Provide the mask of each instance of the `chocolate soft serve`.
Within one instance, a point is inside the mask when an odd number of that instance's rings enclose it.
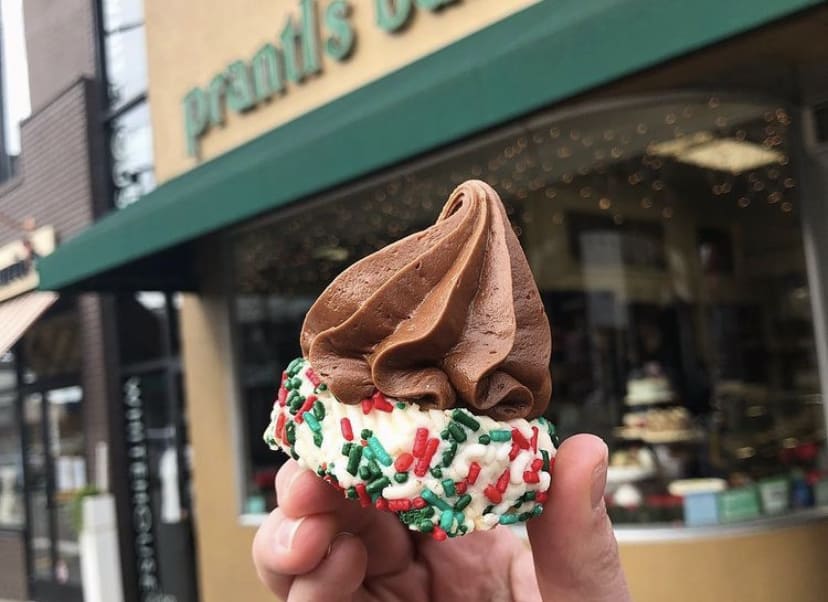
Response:
[[[548,404],[552,386],[549,370],[551,339],[549,324],[532,273],[498,195],[487,183],[467,180],[453,192],[434,225],[386,247],[352,265],[330,284],[307,314],[301,336],[302,352],[341,403],[356,404],[378,390],[387,396],[433,408],[465,407],[498,420],[540,416]]]

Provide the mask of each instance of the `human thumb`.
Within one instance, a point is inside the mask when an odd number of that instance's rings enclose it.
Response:
[[[589,435],[577,435],[565,440],[556,456],[549,498],[541,517],[526,523],[539,587],[544,602],[629,602],[630,596],[619,558],[617,544],[603,499],[606,477],[608,449],[605,443],[599,438]]]

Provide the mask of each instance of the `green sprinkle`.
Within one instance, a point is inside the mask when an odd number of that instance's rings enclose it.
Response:
[[[482,514],[485,515],[491,513],[494,508],[494,505],[490,505],[485,508],[484,509]]]
[[[371,480],[372,476],[371,471],[367,465],[364,464],[359,467],[358,471],[359,477],[365,481]]]
[[[287,441],[290,446],[294,445],[296,440],[295,423],[291,422],[288,422],[285,428],[286,432]]]
[[[373,433],[372,430],[366,428],[361,430],[360,435],[361,438],[367,440],[372,437]]]
[[[289,389],[298,390],[301,386],[302,382],[299,377],[294,377],[288,379],[285,386]]]
[[[402,402],[397,402],[396,405],[397,408],[402,410],[406,409],[407,405],[406,403]]]
[[[350,474],[356,476],[357,474],[359,463],[361,459],[363,451],[362,447],[358,445],[352,445],[348,457],[348,463],[346,469]]]
[[[542,457],[542,469],[546,472],[550,472],[550,459],[549,454],[546,450],[542,449],[540,450]]]
[[[416,525],[419,531],[424,533],[428,533],[432,531],[434,526],[430,520],[421,520]]]
[[[491,440],[497,442],[503,442],[510,441],[512,437],[511,431],[502,429],[494,430],[489,433]]]
[[[357,499],[358,497],[355,487],[350,487],[346,490],[346,494],[349,499]]]
[[[443,487],[445,493],[447,497],[452,497],[456,494],[454,481],[451,479],[444,479],[441,483]]]
[[[468,531],[468,527],[464,524],[461,524],[459,527],[460,532],[463,534],[464,534]]]
[[[409,476],[407,472],[398,472],[394,474],[394,479],[396,482],[401,484],[407,482]]]
[[[310,429],[316,433],[321,432],[321,426],[317,420],[314,414],[310,412],[305,412],[303,416],[304,420],[308,425]]]
[[[462,424],[473,431],[477,431],[480,427],[479,423],[472,415],[465,411],[461,409],[455,409],[452,415],[453,419]]]
[[[323,436],[321,432],[314,432],[313,437],[313,441],[316,446],[317,447],[321,448],[323,441]]]
[[[286,371],[287,375],[291,377],[295,376],[301,369],[305,361],[301,358],[296,358],[288,364]]]
[[[524,522],[531,518],[532,518],[533,514],[530,510],[526,512],[520,513],[518,516],[519,521]]]
[[[441,479],[442,477],[442,469],[438,466],[434,466],[430,471],[431,475],[435,478],[437,479]]]
[[[434,506],[438,508],[443,511],[451,509],[449,505],[430,490],[425,488],[420,495],[429,505]]]
[[[368,467],[371,474],[374,478],[381,476],[383,474],[381,469],[375,460],[371,459],[368,463]]]
[[[363,450],[364,456],[367,460],[371,460],[375,458],[373,451],[370,447],[363,447]]]
[[[542,514],[543,510],[543,506],[541,504],[537,504],[532,508],[531,512],[534,517],[540,516]]]
[[[447,532],[451,530],[452,525],[454,521],[454,514],[452,510],[448,509],[442,512],[440,519],[440,526],[443,530]]]
[[[484,435],[479,436],[478,440],[481,444],[485,445],[489,445],[491,440],[489,435],[484,434]]]
[[[508,525],[517,523],[519,519],[518,515],[514,514],[504,514],[499,517],[499,524]]]
[[[452,442],[448,449],[444,451],[442,458],[442,465],[445,467],[449,467],[454,458],[457,451],[458,446],[456,442]]]
[[[455,422],[450,422],[447,428],[449,432],[452,437],[456,442],[461,443],[465,442],[467,438],[465,431]]]
[[[294,391],[293,399],[290,403],[290,411],[295,414],[299,409],[306,399],[298,393]]]
[[[370,482],[366,487],[366,491],[371,494],[377,494],[381,493],[382,489],[391,484],[389,479],[383,476]]]
[[[344,456],[348,456],[353,445],[351,442],[345,442],[342,447],[341,450],[341,454]]]
[[[522,496],[524,501],[534,501],[536,496],[536,491],[532,490],[528,491]]]
[[[313,411],[315,416],[319,421],[324,420],[326,413],[325,408],[321,401],[316,400],[313,405]]]
[[[317,466],[316,473],[320,476],[324,476],[326,472],[325,469],[323,469],[321,465],[318,468]]]
[[[291,457],[295,460],[299,460],[300,457],[293,447],[290,448],[290,453]]]
[[[455,511],[454,514],[454,518],[458,525],[459,526],[464,524],[465,518],[463,513]]]
[[[447,427],[446,429],[442,430],[440,434],[441,438],[441,439],[446,440],[449,438],[450,434],[450,433]]]
[[[371,449],[379,462],[385,466],[389,466],[394,462],[380,442],[375,436],[371,436],[368,440],[368,445]]]
[[[328,390],[328,386],[324,383],[320,383],[320,385],[316,386],[314,389],[314,393],[323,392]]]
[[[457,501],[454,506],[454,510],[461,511],[468,506],[472,499],[470,494],[463,494]]]

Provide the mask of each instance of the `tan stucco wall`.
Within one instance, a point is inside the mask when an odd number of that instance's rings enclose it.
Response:
[[[299,0],[175,0],[146,0],[146,25],[150,81],[149,85],[157,178],[163,181],[192,168],[196,163],[186,152],[181,101],[193,86],[204,86],[233,60],[248,59],[266,42],[276,42],[288,14],[298,15]],[[418,11],[404,32],[391,35],[379,29],[374,22],[374,0],[351,0],[351,22],[357,34],[357,45],[351,57],[341,64],[322,56],[322,74],[300,85],[290,85],[286,95],[243,115],[228,112],[226,125],[222,129],[213,128],[202,140],[202,161],[214,157],[304,113],[401,67],[539,0],[461,0],[436,14]],[[319,7],[327,6],[327,0],[318,0]]]

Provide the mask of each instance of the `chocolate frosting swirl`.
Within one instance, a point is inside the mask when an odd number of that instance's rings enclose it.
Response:
[[[548,405],[551,389],[550,369],[551,337],[548,321],[532,273],[497,192],[481,181],[467,181],[451,194],[435,225],[404,238],[357,262],[337,277],[320,296],[306,316],[301,337],[302,353],[340,401],[354,405],[378,390],[389,396],[439,410],[461,405],[499,420],[539,416]]]

